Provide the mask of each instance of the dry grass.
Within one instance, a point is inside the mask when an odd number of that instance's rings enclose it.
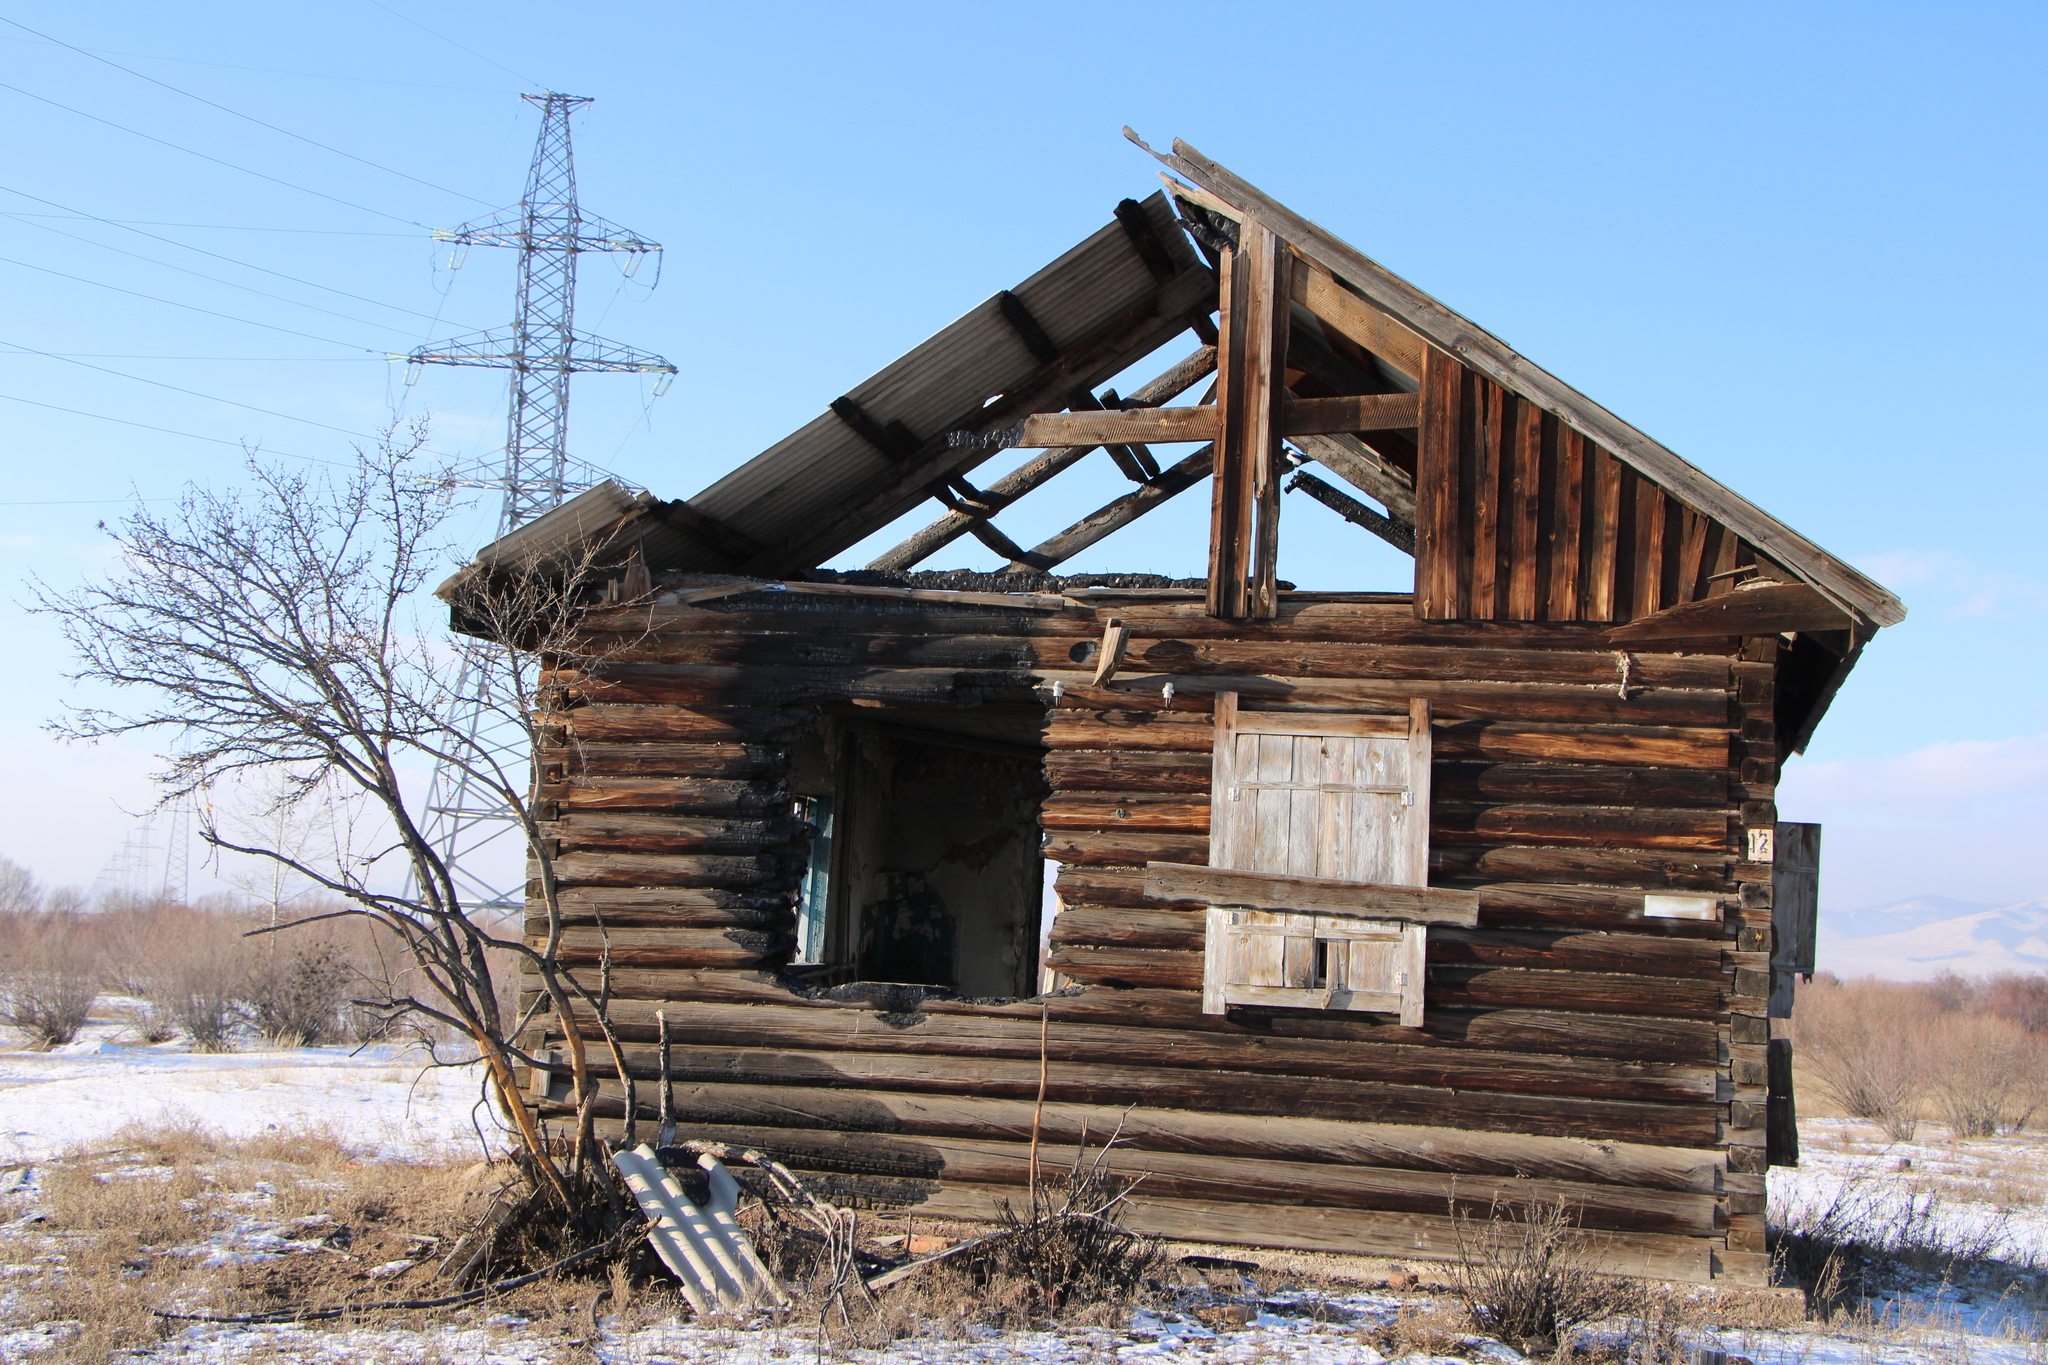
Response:
[[[0,1257],[15,1293],[4,1326],[54,1322],[67,1325],[43,1358],[96,1365],[160,1339],[164,1328],[153,1309],[232,1312],[405,1296],[409,1289],[434,1285],[429,1252],[453,1239],[505,1172],[385,1161],[326,1132],[269,1133],[252,1139],[225,1140],[194,1121],[124,1129],[92,1152],[78,1152],[40,1168],[29,1196],[43,1219],[0,1237]],[[406,1258],[429,1262],[395,1275],[371,1276],[370,1269]],[[231,1252],[244,1263],[208,1252]]]

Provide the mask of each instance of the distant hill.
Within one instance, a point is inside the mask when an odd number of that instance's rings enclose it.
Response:
[[[2001,906],[1926,895],[1859,911],[1825,913],[1820,917],[1816,965],[1843,977],[1872,976],[1898,980],[1925,980],[1945,970],[1973,976],[2003,972],[2048,973],[2048,897]]]

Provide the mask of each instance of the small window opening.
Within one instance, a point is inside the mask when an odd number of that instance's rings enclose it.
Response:
[[[803,818],[815,829],[798,897],[796,971],[817,983],[879,982],[933,986],[971,997],[1027,997],[1039,989],[1044,871],[1040,817],[1044,796],[1043,707],[989,707],[933,713],[891,707],[821,716],[815,736],[797,746],[794,777]]]

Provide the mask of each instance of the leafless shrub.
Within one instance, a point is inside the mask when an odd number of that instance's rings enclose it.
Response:
[[[1562,1197],[1555,1202],[1495,1200],[1483,1220],[1457,1208],[1452,1215],[1458,1257],[1451,1267],[1451,1291],[1481,1331],[1526,1350],[1552,1350],[1577,1326],[1629,1311],[1642,1298],[1639,1285],[1597,1274],[1579,1236],[1578,1217]]]
[[[0,936],[9,946],[0,981],[0,1019],[26,1034],[34,1045],[45,1048],[71,1043],[84,1026],[99,995],[93,949],[77,915],[31,912],[7,915]]]
[[[342,1005],[351,974],[350,966],[335,945],[315,942],[256,961],[245,979],[243,988],[252,1024],[272,1045],[287,1048],[318,1045],[335,1037],[340,1030]]]
[[[1921,997],[1911,986],[1866,980],[1848,983],[1823,975],[1799,993],[1794,1019],[1797,1052],[1820,1088],[1848,1114],[1876,1122],[1894,1141],[1909,1141],[1916,1128],[1927,1079],[1920,1033],[1915,1025],[1927,1013]]]
[[[2041,1103],[2048,1064],[2048,1047],[2018,1024],[1993,1015],[1955,1013],[1926,1021],[1922,1054],[1926,1062],[1926,1079],[1937,1113],[1957,1138],[1994,1137],[2001,1125],[2025,1126]]]
[[[1770,1247],[1776,1279],[1803,1289],[1812,1315],[1827,1321],[1860,1300],[1876,1276],[1904,1266],[1948,1281],[1996,1262],[2006,1231],[2006,1219],[1947,1220],[1940,1196],[1865,1170],[1812,1195],[1773,1201]]]
[[[1005,1234],[991,1240],[988,1253],[979,1259],[990,1282],[1008,1287],[1000,1316],[1019,1322],[1074,1317],[1095,1308],[1127,1309],[1162,1264],[1163,1254],[1158,1241],[1133,1232],[1123,1225],[1123,1205],[1140,1180],[1115,1173],[1107,1144],[1091,1157],[1080,1148],[1067,1168],[1045,1170],[1030,1187],[1028,1205],[1020,1211],[1005,1200],[999,1206]]]

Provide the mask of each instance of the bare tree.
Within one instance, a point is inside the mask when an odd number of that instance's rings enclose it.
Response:
[[[202,800],[201,836],[215,847],[270,860],[347,903],[283,926],[354,914],[379,921],[410,950],[415,984],[385,1003],[394,1016],[438,1023],[474,1041],[502,1113],[516,1126],[529,1179],[590,1222],[612,1206],[602,1152],[593,1135],[595,1088],[578,1028],[565,1027],[578,1121],[566,1164],[549,1148],[514,1084],[524,1018],[507,1018],[491,975],[494,950],[520,959],[542,987],[530,1015],[545,1001],[566,1022],[578,1001],[597,1020],[633,1112],[632,1083],[608,1015],[608,955],[593,984],[560,962],[561,912],[549,847],[535,814],[533,743],[559,702],[540,686],[543,667],[585,668],[596,662],[575,628],[577,603],[596,586],[603,538],[543,563],[467,571],[441,590],[467,633],[492,677],[498,734],[479,736],[457,722],[452,649],[440,624],[420,616],[422,590],[459,559],[442,543],[453,481],[420,458],[424,425],[394,431],[344,476],[320,478],[251,459],[249,487],[232,493],[190,488],[172,513],[136,512],[112,529],[124,568],[109,579],[64,592],[37,583],[37,608],[58,617],[81,663],[76,678],[109,685],[134,699],[131,705],[77,710],[51,728],[64,737],[92,740],[146,733],[167,739],[167,766],[158,778],[165,799],[274,780],[278,812],[342,802],[360,813],[325,854],[302,839],[270,839],[216,820]],[[451,868],[427,837],[416,801],[427,769],[454,764],[515,815],[530,875],[528,916],[544,919],[543,933],[502,936],[465,901]]]

